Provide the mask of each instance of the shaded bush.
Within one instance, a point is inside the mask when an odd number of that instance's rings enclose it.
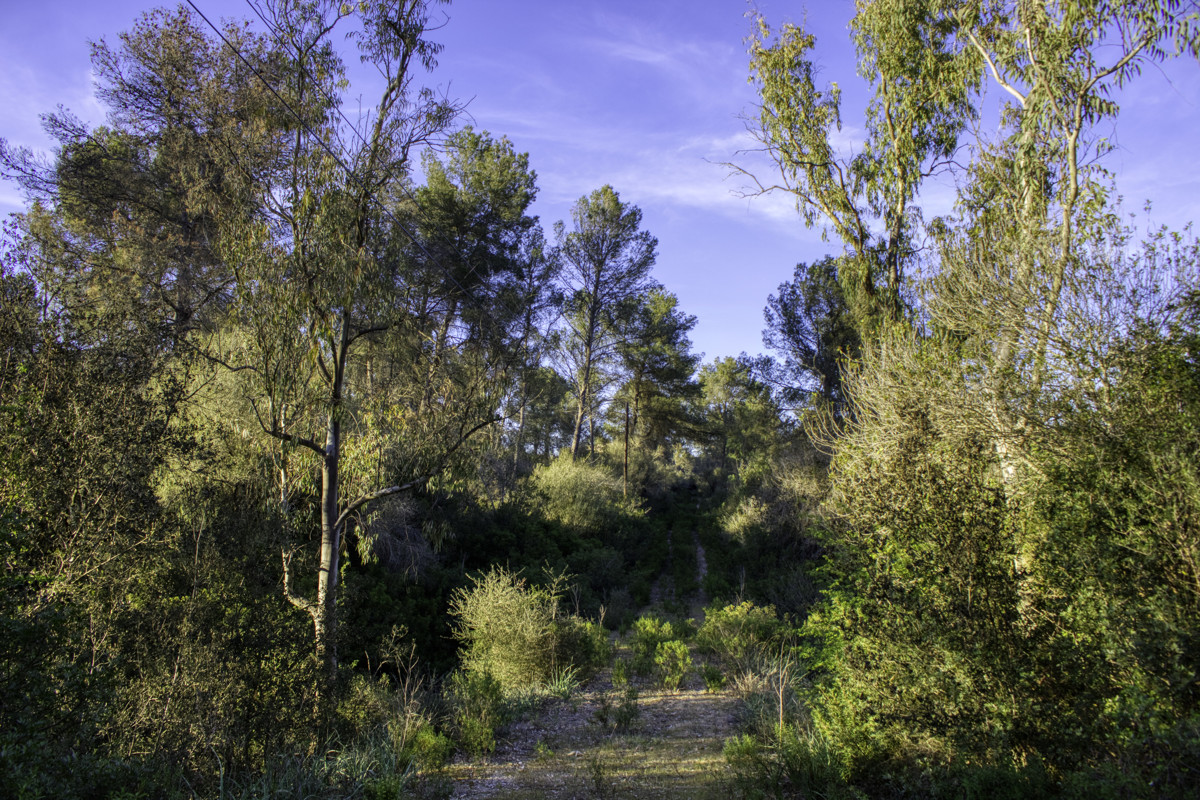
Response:
[[[632,665],[634,672],[640,675],[650,674],[655,669],[655,657],[658,647],[661,643],[673,640],[688,638],[688,626],[661,620],[653,615],[641,616],[634,622],[632,647],[633,653]]]
[[[776,645],[790,632],[789,626],[777,616],[773,606],[757,606],[747,600],[740,603],[706,609],[705,620],[696,634],[697,646],[704,652],[715,654],[738,671],[746,671],[767,650]]]

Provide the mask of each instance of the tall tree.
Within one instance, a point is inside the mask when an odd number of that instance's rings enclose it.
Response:
[[[337,594],[342,537],[355,516],[376,500],[411,488],[413,481],[387,486],[360,484],[347,494],[342,469],[356,395],[349,381],[367,338],[401,322],[408,263],[396,246],[412,236],[389,198],[399,196],[410,173],[409,154],[444,131],[457,107],[415,84],[418,70],[433,68],[440,47],[426,38],[431,13],[425,0],[405,0],[401,3],[317,4],[283,1],[269,6],[269,18],[286,50],[277,54],[275,90],[288,105],[287,137],[280,136],[273,160],[244,188],[256,212],[253,225],[223,219],[221,252],[235,273],[239,338],[224,362],[237,371],[241,386],[264,433],[300,453],[315,456],[320,470],[320,542],[315,598],[294,592],[285,553],[285,591],[289,600],[311,616],[317,654],[333,676],[337,666]],[[351,34],[364,61],[376,67],[385,82],[369,118],[361,130],[349,131],[339,124],[340,85],[346,73],[331,40],[335,28],[352,18],[357,27]],[[445,445],[452,449],[475,428],[490,421],[486,418]]]
[[[522,282],[527,259],[540,255],[540,226],[528,211],[536,196],[536,175],[529,167],[528,154],[516,152],[510,141],[467,127],[449,136],[438,154],[428,149],[423,156],[426,183],[414,193],[418,211],[417,230],[422,246],[417,256],[428,282],[422,301],[421,316],[428,316],[426,335],[432,344],[420,360],[427,370],[420,405],[422,412],[429,404],[438,370],[456,341],[488,339],[494,346],[510,335],[524,313],[517,286]]]
[[[192,348],[226,369],[252,420],[282,447],[279,498],[285,516],[298,525],[294,460],[307,455],[318,464],[320,535],[314,598],[295,591],[285,551],[285,596],[312,619],[316,652],[331,676],[336,671],[337,603],[340,552],[347,528],[371,503],[419,482],[421,476],[382,486],[389,469],[345,471],[348,434],[362,430],[356,415],[367,388],[357,381],[368,341],[406,320],[413,278],[413,226],[403,212],[412,151],[446,131],[458,107],[415,83],[419,70],[433,68],[439,46],[428,40],[429,6],[424,0],[346,4],[279,1],[264,9],[269,35],[253,36],[232,25],[214,42],[188,12],[148,15],[114,50],[101,45],[95,53],[101,96],[110,106],[114,130],[92,137],[79,126],[57,123],[71,141],[57,171],[25,170],[30,185],[49,187],[62,218],[86,235],[64,239],[75,249],[79,303],[108,281],[154,303]],[[340,107],[345,70],[332,41],[335,29],[348,27],[363,59],[378,68],[384,85],[372,112],[355,128],[343,123]],[[439,452],[443,456],[490,419],[472,404],[456,404],[477,416],[449,429]],[[30,159],[4,159],[25,168]],[[436,470],[437,457],[422,466]]]
[[[844,401],[841,373],[843,360],[854,360],[861,344],[838,280],[837,271],[838,260],[829,256],[810,265],[797,264],[792,281],[781,283],[776,294],[770,295],[763,313],[767,327],[763,330],[763,343],[779,354],[779,361],[767,363],[766,375],[780,390],[786,403],[810,406],[825,404],[840,418]]]
[[[751,52],[763,95],[763,135],[811,221],[824,218],[856,258],[872,240],[915,264],[911,244],[920,179],[936,169],[952,168],[960,186],[956,213],[924,227],[927,281],[909,293],[913,313],[902,323],[863,327],[861,357],[840,373],[848,412],[838,435],[826,504],[829,594],[809,630],[827,645],[822,656],[830,677],[809,697],[819,727],[869,790],[877,757],[923,764],[933,741],[946,759],[996,764],[1033,755],[1060,771],[1090,773],[1119,751],[1124,764],[1137,761],[1119,743],[1128,729],[1180,730],[1195,713],[1196,697],[1176,676],[1192,673],[1175,658],[1195,637],[1194,626],[1166,624],[1145,635],[1145,619],[1178,619],[1194,601],[1170,589],[1190,579],[1179,561],[1168,567],[1156,542],[1131,546],[1130,519],[1187,519],[1193,493],[1139,495],[1115,514],[1094,481],[1142,481],[1143,458],[1099,461],[1071,432],[1097,415],[1114,422],[1102,439],[1126,447],[1122,387],[1140,383],[1145,362],[1123,360],[1147,332],[1171,329],[1163,296],[1197,284],[1195,260],[1157,242],[1129,261],[1130,240],[1109,203],[1110,184],[1095,158],[1105,150],[1097,125],[1114,118],[1116,93],[1145,65],[1177,51],[1197,56],[1200,40],[1194,3],[955,3],[926,0],[858,2],[852,28],[873,93],[864,148],[872,163],[837,158],[830,144],[837,104],[813,84],[810,38],[794,27]],[[948,164],[990,85],[1002,98],[999,129]],[[1151,734],[1142,752],[1195,747],[1193,734]],[[888,200],[867,217],[886,232],[868,241],[856,223],[873,196]],[[856,276],[840,280],[852,308],[870,291]],[[1179,476],[1179,450],[1159,451],[1161,475]],[[1151,369],[1147,394],[1157,402],[1161,374]],[[909,241],[894,252],[891,232],[907,228]],[[1164,444],[1150,435],[1147,450]]]
[[[577,458],[584,423],[595,415],[598,402],[596,391],[599,368],[609,363],[622,336],[623,322],[633,309],[631,302],[651,285],[650,272],[656,258],[657,241],[649,232],[641,230],[642,215],[639,208],[622,202],[611,186],[607,185],[576,202],[572,210],[572,228],[569,232],[563,222],[556,223],[555,230],[567,297],[568,348],[573,371],[577,404],[571,447],[572,456]]]
[[[527,240],[519,263],[519,267],[508,296],[522,310],[513,331],[519,348],[516,360],[516,375],[511,403],[515,408],[513,414],[517,420],[512,436],[514,465],[519,464],[525,448],[526,414],[530,402],[546,392],[545,381],[539,380],[539,375],[543,370],[543,360],[554,347],[556,338],[550,328],[563,307],[563,295],[557,284],[562,263],[546,244],[539,227]],[[534,385],[541,385],[541,390],[535,389]]]
[[[676,296],[660,288],[653,288],[641,299],[631,315],[618,348],[624,379],[616,398],[624,401],[626,412],[623,439],[623,475],[627,485],[631,438],[642,446],[664,444],[669,435],[688,423],[688,400],[699,393],[693,379],[702,355],[692,353],[688,333],[696,326],[696,318],[680,311]]]
[[[728,475],[731,467],[742,468],[754,459],[769,460],[782,441],[785,422],[769,387],[757,379],[752,361],[744,355],[738,358],[726,357],[703,366],[699,374],[709,451],[717,460],[722,473]]]
[[[860,28],[859,15],[854,23],[864,74],[874,76],[876,92],[867,112],[865,141],[857,151],[845,151],[834,143],[841,126],[841,91],[836,81],[820,87],[816,81],[818,70],[811,57],[816,38],[795,25],[784,25],[776,36],[762,16],[757,17],[750,46],[751,76],[761,98],[757,115],[747,126],[778,167],[782,183],[764,182],[744,169],[739,171],[753,179],[760,193],[780,189],[792,195],[806,225],[827,224],[846,248],[839,276],[860,330],[865,333],[885,322],[901,320],[905,312],[904,282],[916,256],[915,237],[919,232],[920,211],[913,203],[924,180],[945,167],[956,150],[958,137],[971,116],[967,93],[973,85],[970,71],[961,73],[962,81],[939,80],[960,67],[958,62],[945,63],[942,58],[948,33],[937,25],[922,29],[924,41],[907,43],[904,52],[879,52]],[[937,79],[939,88],[938,102],[930,104],[909,89]],[[909,72],[898,76],[892,69],[901,62]]]

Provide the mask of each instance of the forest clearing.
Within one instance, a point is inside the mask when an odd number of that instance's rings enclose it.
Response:
[[[213,19],[194,1],[144,13],[118,39],[90,43],[95,125],[61,105],[41,116],[50,151],[0,139],[0,177],[23,198],[0,242],[0,800],[340,800],[512,798],[1193,798],[1200,783],[1200,241],[1189,224],[1176,231],[1127,211],[1111,138],[1145,73],[1200,57],[1200,2],[860,0],[844,9],[865,103],[853,107],[825,72],[814,30],[751,10],[738,68],[756,97],[724,165],[755,196],[784,197],[795,225],[820,230],[827,254],[790,267],[762,304],[764,354],[707,357],[692,344],[698,321],[655,271],[662,249],[643,212],[662,197],[590,182],[562,220],[545,223],[533,211],[547,180],[506,134],[477,128],[466,104],[433,79],[447,18],[439,0],[261,0],[246,19]],[[642,65],[660,62],[637,35],[614,51]],[[756,265],[735,263],[716,291],[731,290]]]

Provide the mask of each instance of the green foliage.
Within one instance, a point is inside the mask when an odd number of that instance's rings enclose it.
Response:
[[[601,727],[612,732],[628,732],[636,723],[640,715],[640,708],[638,704],[639,693],[636,687],[631,684],[627,684],[622,692],[613,694],[602,694],[593,713],[592,719]]]
[[[495,735],[497,728],[508,722],[508,709],[505,702],[502,684],[489,673],[477,670],[460,670],[452,674],[445,691],[451,712],[451,719],[455,736],[460,746],[473,756],[489,754],[495,749]]]
[[[689,649],[686,643],[676,640],[658,642],[653,656],[657,675],[662,686],[670,690],[676,690],[692,670],[692,661]]]
[[[662,620],[652,615],[645,615],[635,620],[632,631],[634,637],[632,643],[633,656],[632,667],[635,673],[642,675],[650,674],[654,670],[656,653],[659,645],[665,642],[685,638],[690,632],[686,625]]]
[[[797,264],[792,281],[780,284],[777,295],[769,296],[765,314],[764,344],[779,353],[779,361],[769,363],[768,373],[772,383],[783,386],[783,399],[790,404],[803,403],[809,407],[830,406],[836,417],[840,417],[845,401],[842,385],[841,363],[856,358],[860,345],[860,339],[838,280],[836,259],[828,256],[810,265]]]
[[[705,414],[706,454],[720,476],[749,473],[741,478],[752,489],[755,485],[753,472],[767,473],[781,443],[787,440],[788,427],[769,387],[756,378],[753,362],[745,356],[737,359],[728,357],[703,366],[699,377]]]
[[[636,502],[625,498],[619,480],[613,477],[602,467],[562,456],[549,464],[536,469],[532,478],[532,483],[539,496],[539,508],[549,519],[581,533],[602,535],[610,539],[642,514]]]
[[[705,684],[706,691],[710,693],[717,693],[724,689],[727,681],[726,677],[719,667],[706,662],[701,665],[701,676]]]
[[[629,685],[630,679],[630,669],[629,662],[623,658],[618,658],[613,663],[611,675],[611,681],[614,688],[621,688]]]
[[[751,735],[740,735],[727,740],[723,754],[733,774],[733,783],[738,797],[750,800],[815,796],[835,800],[841,798],[859,798],[864,796],[846,784],[844,769],[833,747],[818,734],[788,725],[781,737],[769,744]]]
[[[571,670],[591,672],[608,662],[609,650],[607,634],[599,624],[560,613],[561,590],[558,580],[548,588],[532,587],[503,568],[496,568],[475,578],[471,589],[457,589],[451,600],[451,612],[457,619],[456,637],[466,646],[461,661],[468,672],[492,675],[507,692],[547,683]]]
[[[774,608],[757,606],[748,601],[721,607],[711,606],[705,610],[705,618],[696,635],[696,642],[701,651],[717,655],[734,669],[743,672],[749,669],[769,650],[777,647],[791,629],[784,621],[780,620]]]
[[[611,656],[612,649],[607,632],[603,626],[598,623],[571,615],[558,620],[554,630],[556,654],[556,662],[561,665],[559,669],[559,675],[571,674],[585,679],[607,664]]]

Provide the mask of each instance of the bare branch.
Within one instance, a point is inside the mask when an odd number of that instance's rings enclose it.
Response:
[[[447,460],[476,432],[487,426],[503,420],[498,416],[493,416],[477,424],[461,435],[454,445],[445,452],[435,468],[425,475],[404,484],[389,487],[361,496],[349,504],[338,517],[334,525],[335,529],[340,529],[350,517],[360,509],[374,501],[418,487],[426,483],[443,468]]]
[[[317,605],[310,600],[293,594],[291,586],[290,566],[293,552],[281,548],[281,554],[283,569],[283,589],[285,597],[290,604],[304,611],[315,618],[317,613]]]
[[[257,420],[264,433],[277,439],[299,445],[308,448],[324,458],[326,450],[313,440],[279,430],[273,418],[270,428],[265,424],[255,401],[250,399],[250,404]]]
[[[998,84],[1016,98],[1023,109],[1026,104],[1026,97],[1010,84],[1001,76],[997,67],[990,55],[978,40],[973,31],[968,29],[967,34],[972,43],[985,60]]]

